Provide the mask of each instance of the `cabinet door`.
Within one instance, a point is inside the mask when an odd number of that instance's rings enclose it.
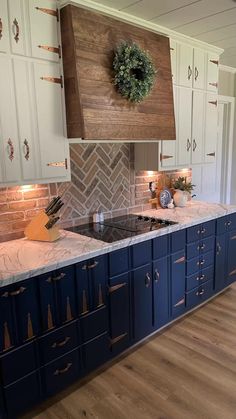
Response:
[[[9,41],[8,22],[8,17],[7,4],[7,0],[1,0],[0,19],[0,52],[6,52],[8,49],[9,45]]]
[[[161,327],[167,323],[169,318],[169,289],[168,266],[168,258],[166,257],[153,262],[153,295],[154,305],[153,309],[154,313],[154,326],[156,330]]]
[[[14,297],[15,307],[17,323],[18,337],[20,343],[23,343],[33,338],[39,334],[39,314],[38,303],[36,295],[36,283],[34,278],[33,280],[24,282],[23,284],[17,287],[11,292]]]
[[[202,163],[203,159],[203,153],[204,131],[204,126],[205,104],[205,94],[202,92],[193,91],[193,105],[192,128],[192,164],[198,164]]]
[[[193,47],[183,44],[179,44],[178,49],[179,47],[178,62],[178,73],[179,85],[187,87],[192,87],[193,73]]]
[[[215,285],[214,283],[215,291],[217,292],[224,288],[225,284],[225,274],[226,262],[225,264],[226,258],[226,234],[224,234],[216,236],[216,242],[215,263]]]
[[[70,266],[57,271],[54,276],[53,280],[56,281],[57,291],[58,308],[60,319],[60,324],[66,323],[72,320],[76,317],[76,303],[75,280],[75,275],[74,266]]]
[[[177,151],[178,137],[178,91],[179,91],[176,86],[173,87],[174,109],[175,114],[176,136],[176,140],[174,141],[161,141],[161,151],[160,158],[161,168],[163,169],[176,166]]]
[[[8,0],[9,8],[9,28],[10,34],[11,50],[13,54],[26,55],[26,40],[25,25],[25,21],[24,8],[25,2],[20,0]]]
[[[89,261],[87,268],[90,274],[91,291],[92,305],[94,310],[103,306],[107,304],[106,298],[107,296],[108,273],[108,268],[107,255],[101,256]]]
[[[57,305],[56,294],[55,283],[53,280],[53,275],[50,273],[39,278],[39,287],[40,303],[40,307],[42,326],[43,331],[47,331],[53,329],[59,323],[57,315]]]
[[[152,268],[151,264],[149,264],[144,266],[133,271],[132,275],[133,285],[133,310],[134,332],[134,336],[135,340],[139,340],[148,335],[152,331],[153,315],[153,306],[152,299],[153,295],[152,288]]]
[[[68,162],[68,143],[67,143],[63,133],[63,115],[60,66],[56,64],[44,63],[34,63],[34,70],[36,101],[37,115],[38,133],[42,167],[41,172],[42,178],[58,178],[65,179],[68,175],[67,165],[65,161],[66,158]]]
[[[31,42],[32,56],[37,58],[55,61],[59,61],[60,50],[59,46],[58,33],[58,18],[57,1],[53,0],[29,0],[29,9]]]
[[[184,312],[185,308],[185,264],[185,254],[183,250],[172,255],[171,256],[171,280],[170,278],[171,286],[171,313],[172,317],[176,317]]]
[[[218,87],[219,67],[219,57],[213,54],[208,54],[207,73],[207,90],[217,93],[218,91]]]
[[[170,41],[170,50],[171,64],[172,76],[172,80],[173,84],[176,84],[177,82],[177,44],[175,41],[171,40]]]
[[[226,286],[236,281],[236,257],[235,259],[236,251],[236,230],[233,231],[227,234],[227,273]]]
[[[17,120],[16,115],[15,99],[13,87],[13,81],[12,68],[10,59],[4,56],[0,56],[0,89],[1,93],[0,98],[0,150],[2,174],[2,181],[9,182],[16,182],[21,180],[21,173],[19,151],[17,127],[16,120]]]
[[[191,129],[192,107],[192,90],[184,88],[179,88],[178,96],[179,94],[178,103],[179,103],[178,110],[178,156],[177,163],[179,166],[183,166],[188,167],[190,163],[191,159]]]
[[[5,414],[4,399],[3,401],[2,389],[0,389],[0,419],[4,419],[6,417]]]
[[[194,66],[193,73],[194,71],[193,78],[193,87],[197,89],[201,89],[203,90],[205,89],[206,79],[206,52],[198,48],[194,48]]]
[[[10,295],[8,289],[3,289],[0,294],[0,352],[8,350],[16,345],[17,341],[16,327],[15,323],[14,314],[14,310],[11,296]]]
[[[35,142],[36,133],[35,133],[33,108],[32,97],[32,67],[28,62],[20,59],[13,59],[13,66],[15,85],[16,103],[17,109],[19,138],[22,167],[23,179],[27,181],[39,178],[38,161],[39,154]]]
[[[90,284],[88,271],[87,266],[87,262],[81,262],[76,265],[76,281],[77,285],[78,301],[78,307],[79,315],[84,315],[91,311],[92,311],[92,302],[90,290]]]
[[[210,93],[206,95],[206,102],[205,125],[205,162],[210,163],[214,163],[216,160],[215,155],[216,157],[217,137],[218,114],[218,108],[217,95],[211,94]]]

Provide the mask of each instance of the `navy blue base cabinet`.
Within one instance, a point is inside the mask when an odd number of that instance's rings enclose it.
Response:
[[[236,280],[236,213],[218,219],[168,234],[88,260],[0,289],[0,419],[15,419],[24,412],[49,397],[56,394],[77,380],[89,374],[128,348],[210,298]]]

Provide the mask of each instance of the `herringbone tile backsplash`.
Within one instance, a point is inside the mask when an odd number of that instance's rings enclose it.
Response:
[[[51,198],[56,195],[61,195],[65,204],[61,212],[61,226],[65,227],[88,222],[95,211],[100,210],[104,211],[106,217],[120,215],[135,211],[140,211],[150,208],[148,201],[150,194],[148,187],[148,181],[157,180],[164,176],[157,172],[152,173],[144,172],[134,173],[134,146],[129,144],[77,144],[70,147],[72,180],[68,182],[59,184],[38,185],[0,189],[0,241],[9,240],[23,236],[23,232],[30,219],[45,207]],[[176,177],[178,173],[170,171],[169,175]],[[192,176],[190,172],[184,176]]]

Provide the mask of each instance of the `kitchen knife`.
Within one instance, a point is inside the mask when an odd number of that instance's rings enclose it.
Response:
[[[62,197],[57,197],[50,209],[47,214],[49,216],[54,214],[58,211],[55,211],[55,210],[60,202],[61,203],[62,203],[61,198]]]
[[[45,227],[48,229],[51,229],[56,223],[60,218],[61,217],[54,217],[56,218],[52,218],[46,223]]]
[[[51,211],[50,214],[51,215],[55,215],[61,208],[64,204],[62,201],[58,201],[54,206]]]
[[[57,199],[55,196],[50,202],[46,208],[45,211],[46,214],[48,214],[48,213],[54,204]]]

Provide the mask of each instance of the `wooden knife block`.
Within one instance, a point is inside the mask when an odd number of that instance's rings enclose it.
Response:
[[[46,241],[51,242],[58,240],[60,237],[59,229],[57,226],[53,226],[50,230],[45,227],[50,218],[46,215],[44,211],[42,211],[32,220],[31,220],[29,224],[26,228],[24,232],[25,236],[30,240]]]

